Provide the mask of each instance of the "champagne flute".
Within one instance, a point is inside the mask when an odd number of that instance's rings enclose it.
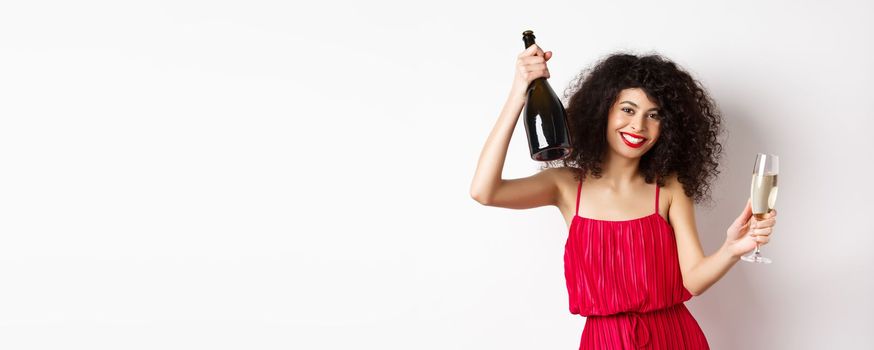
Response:
[[[764,219],[765,215],[774,208],[778,190],[777,176],[778,174],[778,155],[758,153],[756,159],[752,176],[751,191],[751,203],[753,215],[759,220]],[[758,242],[755,251],[748,255],[742,256],[742,260],[750,262],[768,264],[772,262],[771,259],[761,256]]]

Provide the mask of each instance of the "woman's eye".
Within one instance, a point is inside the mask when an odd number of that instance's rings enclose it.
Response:
[[[652,117],[654,119],[661,119],[661,116],[657,114],[651,114],[650,117]]]
[[[632,113],[632,110],[629,108],[622,108],[622,112],[623,111],[627,113]]]

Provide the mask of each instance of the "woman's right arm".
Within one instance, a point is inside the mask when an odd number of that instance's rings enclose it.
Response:
[[[558,169],[550,168],[528,177],[516,179],[502,179],[502,171],[510,139],[525,103],[526,91],[530,82],[540,77],[550,77],[545,63],[553,56],[551,52],[544,53],[536,44],[530,46],[518,56],[516,73],[511,91],[495,125],[488,137],[481,152],[470,189],[471,197],[483,205],[519,209],[523,209],[556,204],[558,195],[557,179]]]

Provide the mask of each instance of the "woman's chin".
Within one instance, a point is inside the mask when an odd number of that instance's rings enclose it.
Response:
[[[613,148],[613,153],[618,156],[622,158],[631,159],[640,159],[649,149],[633,149],[622,144],[623,149],[617,150]]]

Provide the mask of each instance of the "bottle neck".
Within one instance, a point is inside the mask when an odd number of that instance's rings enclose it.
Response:
[[[535,44],[535,37],[532,35],[527,35],[523,36],[523,41],[526,49],[532,45]]]
[[[535,36],[531,33],[523,34],[523,41],[527,50],[531,45],[535,44]],[[541,77],[534,80],[529,84],[529,90],[536,87],[541,85],[541,84],[545,83],[545,78]],[[542,88],[534,90],[543,90]]]

